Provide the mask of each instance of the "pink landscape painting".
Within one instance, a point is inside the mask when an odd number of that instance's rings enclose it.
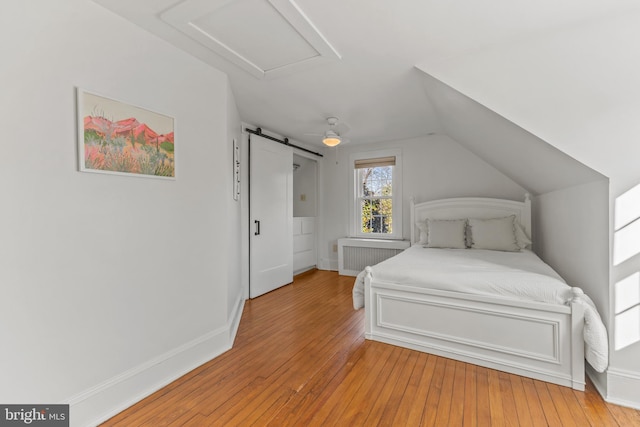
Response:
[[[174,119],[170,117],[108,98],[78,90],[78,105],[80,113],[80,170],[87,171],[120,174],[134,174],[154,177],[175,178],[175,154]]]

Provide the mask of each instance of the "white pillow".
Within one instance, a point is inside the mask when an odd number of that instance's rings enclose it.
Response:
[[[469,219],[469,226],[471,233],[471,247],[474,249],[485,249],[503,251],[520,251],[521,249],[516,238],[515,215],[502,218],[482,219]]]
[[[428,231],[428,240],[425,247],[430,248],[443,248],[466,249],[465,230],[467,223],[467,219],[451,220],[437,220],[427,219]]]
[[[424,245],[428,243],[428,227],[427,220],[423,220],[425,221],[420,221],[416,222],[416,226],[418,227],[420,232],[418,244]]]
[[[515,225],[515,230],[517,242],[518,246],[522,249],[523,249],[532,244],[532,242],[527,235],[522,226],[522,225],[516,222]]]

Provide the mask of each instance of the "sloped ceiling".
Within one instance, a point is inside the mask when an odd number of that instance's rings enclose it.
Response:
[[[186,3],[202,10],[216,6],[257,0],[95,0],[96,2],[207,62],[228,74],[243,120],[306,143],[319,144],[318,139],[304,134],[323,130],[326,117],[333,114],[351,127],[349,138],[356,143],[385,141],[422,135],[440,130],[431,105],[424,95],[420,76],[413,67],[423,62],[456,64],[451,59],[471,57],[475,52],[493,46],[539,38],[556,29],[596,21],[605,15],[624,14],[635,0],[542,0],[534,2],[515,2],[508,0],[490,0],[479,2],[456,0],[439,1],[405,0],[390,2],[383,0],[326,1],[304,0],[258,0],[266,4],[290,3],[298,9],[340,55],[320,66],[272,79],[258,79],[237,65],[224,58],[192,36],[171,23],[167,16]],[[259,16],[247,14],[238,17],[235,23],[239,31],[261,25]],[[268,30],[263,33],[266,40],[271,36]]]
[[[634,159],[639,158],[640,113],[640,8],[636,7],[618,12],[603,14],[593,19],[555,29],[539,37],[516,40],[478,50],[467,55],[440,61],[424,60],[417,66],[422,70],[555,147],[608,177],[616,177],[616,185],[629,186],[637,182],[638,172]]]
[[[325,1],[297,0],[93,0],[98,3],[228,74],[242,120],[310,145],[322,146],[317,136],[306,135],[326,130],[325,118],[336,115],[351,128],[347,137],[355,144],[398,140],[433,133],[447,134],[530,190],[537,193],[598,178],[580,162],[606,175],[616,166],[614,155],[594,147],[606,140],[625,137],[636,129],[640,135],[640,121],[633,119],[640,97],[638,45],[640,38],[639,6],[635,0],[541,0],[536,2],[439,0],[401,0],[393,3],[383,0]],[[250,72],[213,49],[209,42],[191,34],[195,24],[220,22],[210,16],[214,9],[238,2],[247,13],[251,2],[259,2],[261,7],[292,7],[336,53],[315,66],[274,73],[273,78]],[[243,30],[264,39],[285,33],[262,28],[259,15],[245,13],[234,21],[240,35]],[[188,5],[209,15],[185,17],[181,24],[175,21],[175,10]],[[220,34],[230,40],[234,27],[226,23]],[[267,65],[269,46],[258,56]],[[208,32],[217,35],[218,29],[210,24]],[[274,51],[274,58],[284,53]]]
[[[425,92],[432,101],[445,133],[482,159],[496,168],[520,185],[536,195],[584,183],[605,179],[605,177],[566,154],[479,103],[451,88],[428,74],[423,74]]]

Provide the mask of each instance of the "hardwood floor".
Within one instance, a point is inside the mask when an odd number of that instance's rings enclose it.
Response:
[[[189,373],[103,424],[109,426],[418,426],[640,426],[640,411],[609,404],[603,401],[589,381],[586,393],[526,378],[364,339],[363,310],[353,311],[351,299],[353,278],[340,276],[333,272],[315,271],[296,277],[294,283],[246,303],[237,338],[233,349]]]

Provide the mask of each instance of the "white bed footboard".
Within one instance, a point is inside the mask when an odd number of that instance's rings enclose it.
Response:
[[[366,268],[365,284],[366,338],[433,354],[582,390],[585,386],[583,326],[583,308],[579,303],[566,306],[434,290],[388,283],[377,282],[372,278],[371,269]]]

